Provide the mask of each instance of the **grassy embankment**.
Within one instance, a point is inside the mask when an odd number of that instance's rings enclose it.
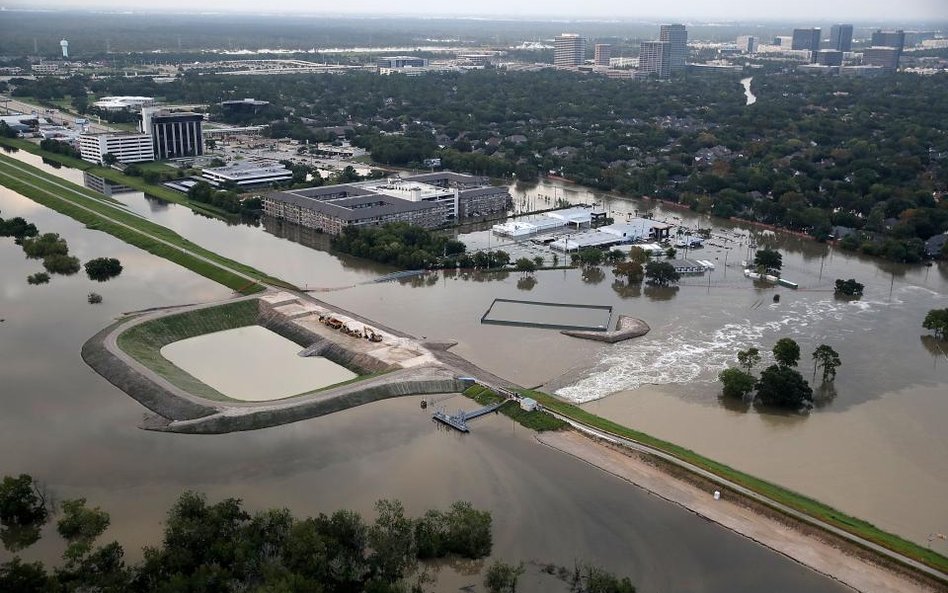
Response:
[[[43,205],[85,224],[90,228],[108,233],[130,244],[187,268],[199,274],[235,290],[248,294],[263,290],[262,283],[289,288],[295,288],[290,284],[267,275],[251,267],[228,259],[192,243],[169,229],[129,212],[111,206],[104,197],[92,191],[54,177],[40,170],[0,154],[0,183]],[[26,177],[11,165],[26,169],[40,177]],[[133,228],[127,228],[104,218],[105,216]],[[244,274],[258,281],[255,283],[233,272]],[[169,242],[181,249],[163,243],[155,239]],[[61,186],[70,188],[65,190]]]
[[[139,324],[119,334],[117,344],[120,349],[179,388],[194,395],[212,400],[229,402],[238,401],[223,394],[194,377],[165,358],[160,352],[163,347],[174,342],[207,334],[254,325],[258,323],[258,299],[249,299],[165,316]],[[342,382],[279,399],[290,399],[346,385],[378,376],[382,373],[371,373],[349,368],[359,376]]]
[[[160,354],[161,348],[173,342],[205,334],[253,325],[257,323],[258,305],[256,298],[162,317],[132,327],[118,335],[117,344],[123,351],[179,388],[194,395],[217,401],[234,401],[173,364]]]
[[[525,411],[513,401],[509,401],[499,409],[499,411],[524,427],[540,432],[564,429],[567,423],[545,412],[537,410],[531,411]],[[485,406],[502,401],[503,398],[484,386],[475,384],[466,390],[462,394]]]
[[[155,198],[182,205],[198,212],[226,220],[235,220],[239,216],[211,205],[191,200],[186,195],[163,186],[147,183],[142,178],[127,175],[115,169],[101,166],[68,156],[43,150],[39,145],[24,139],[0,138],[0,144],[23,150],[70,168],[81,170],[106,179],[114,183],[125,185]],[[144,170],[153,170],[157,172],[166,172],[175,169],[163,163],[140,163],[139,166]]]
[[[530,390],[519,390],[523,395],[533,398],[546,408],[567,417],[600,430],[653,447],[763,495],[774,501],[792,508],[872,542],[944,572],[948,571],[948,559],[934,551],[887,532],[866,521],[848,515],[823,503],[793,491],[734,469],[726,465],[700,455],[688,449],[623,426],[542,392]]]

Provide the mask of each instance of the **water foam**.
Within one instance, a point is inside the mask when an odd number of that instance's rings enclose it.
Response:
[[[602,398],[618,391],[635,389],[643,385],[686,383],[697,381],[714,382],[718,372],[734,362],[737,350],[754,345],[768,344],[784,336],[799,338],[821,335],[825,330],[825,322],[841,321],[844,317],[872,313],[888,303],[877,303],[827,299],[816,301],[801,300],[782,305],[770,304],[761,313],[776,314],[775,318],[763,321],[744,316],[747,312],[720,313],[724,325],[712,330],[703,330],[685,326],[658,328],[643,338],[612,346],[587,376],[573,384],[557,390],[556,394],[576,403],[583,403]],[[853,328],[833,327],[836,335],[854,332]]]

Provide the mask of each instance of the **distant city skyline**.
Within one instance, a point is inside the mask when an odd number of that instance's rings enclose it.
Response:
[[[344,11],[340,11],[339,4],[301,0],[277,0],[261,6],[257,0],[204,0],[198,10],[190,0],[164,0],[159,6],[149,2],[130,2],[126,0],[54,0],[38,3],[19,1],[2,3],[6,9],[97,9],[152,12],[166,11],[213,13],[281,13],[322,14],[338,16],[380,16],[384,15],[551,19],[637,19],[698,20],[706,22],[791,21],[816,24],[832,20],[861,23],[873,21],[905,22],[910,21],[948,21],[948,7],[943,0],[906,0],[899,2],[884,0],[800,0],[775,6],[756,0],[728,0],[711,4],[704,0],[680,0],[670,5],[644,1],[588,0],[578,12],[576,2],[561,0],[531,0],[512,3],[505,0],[482,0],[473,11],[470,5],[445,3],[441,0],[415,0],[402,10],[391,10],[391,4],[377,0],[349,0]]]

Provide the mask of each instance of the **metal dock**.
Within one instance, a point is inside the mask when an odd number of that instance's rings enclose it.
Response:
[[[433,415],[433,419],[466,434],[470,430],[466,422],[495,411],[505,404],[509,400],[505,400],[478,409],[473,411],[467,412],[460,410],[454,415],[450,415],[445,412],[443,408],[436,411]]]

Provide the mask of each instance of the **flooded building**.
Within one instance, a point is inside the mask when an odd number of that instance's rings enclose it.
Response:
[[[405,177],[396,176],[384,179],[272,193],[264,197],[264,213],[332,234],[339,234],[347,226],[381,225],[393,222],[405,222],[427,228],[434,228],[450,224],[457,219],[506,211],[511,201],[507,188],[486,185],[482,178],[450,172],[441,172]]]

